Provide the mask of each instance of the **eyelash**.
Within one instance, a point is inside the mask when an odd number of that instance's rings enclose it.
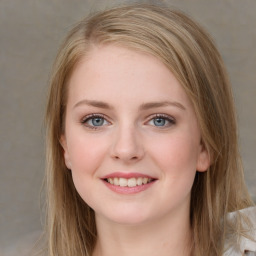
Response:
[[[175,124],[176,124],[176,120],[172,117],[168,115],[164,114],[155,114],[151,116],[150,115],[150,120],[147,122],[153,121],[153,120],[158,118],[161,119],[162,119],[169,122],[169,124],[168,125],[160,126],[155,125],[155,127],[162,129],[165,128],[169,127]]]
[[[108,123],[110,123],[107,119],[105,115],[101,114],[91,114],[86,116],[82,119],[81,123],[85,126],[90,129],[94,129],[95,130],[100,128],[102,126],[96,126],[88,125],[87,122],[93,119],[99,118],[102,119]]]
[[[106,125],[95,126],[86,124],[88,123],[87,122],[93,119],[99,118],[108,123],[110,123],[107,119],[105,115],[101,114],[91,114],[86,116],[81,120],[81,124],[82,124],[87,127],[87,128],[96,130]],[[169,122],[169,124],[167,125],[162,126],[152,125],[154,126],[161,129],[162,127],[162,129],[170,126],[176,124],[176,120],[168,115],[164,114],[155,114],[150,116],[148,121],[145,123],[149,123],[149,122],[154,120],[158,118]]]

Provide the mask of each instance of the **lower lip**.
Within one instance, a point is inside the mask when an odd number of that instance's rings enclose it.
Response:
[[[108,188],[113,191],[120,194],[135,194],[144,191],[152,186],[155,182],[156,181],[153,181],[149,183],[141,185],[140,185],[133,187],[127,187],[129,186],[124,187],[118,186],[111,184],[108,182],[104,180],[103,181]]]

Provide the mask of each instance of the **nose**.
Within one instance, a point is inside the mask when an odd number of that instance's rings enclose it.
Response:
[[[126,163],[133,163],[142,159],[144,155],[144,149],[143,145],[142,138],[139,133],[136,129],[135,127],[119,127],[115,133],[112,143],[111,154],[111,156],[113,159],[122,161]]]

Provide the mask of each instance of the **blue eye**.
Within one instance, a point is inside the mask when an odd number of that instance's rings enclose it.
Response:
[[[93,129],[97,129],[97,127],[101,127],[109,124],[109,123],[103,116],[99,115],[90,115],[89,117],[85,117],[82,121],[82,125],[83,124],[88,127]]]
[[[99,117],[94,117],[96,118],[93,118],[90,120],[92,125],[95,126],[102,126],[104,123],[104,119]]]
[[[154,125],[157,126],[164,126],[165,125],[167,120],[163,118],[161,118],[157,117],[159,118],[154,118],[153,121]]]
[[[164,115],[156,114],[158,115],[154,115],[156,116],[152,118],[149,122],[150,125],[154,125],[153,126],[162,128],[163,127],[168,127],[174,124],[175,124],[175,120],[172,117]]]

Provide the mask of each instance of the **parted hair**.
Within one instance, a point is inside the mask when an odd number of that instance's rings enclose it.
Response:
[[[192,102],[198,121],[201,132],[202,143],[210,154],[211,164],[207,172],[197,172],[191,192],[190,218],[193,241],[192,255],[200,256],[207,255],[221,256],[224,250],[224,241],[229,232],[234,231],[229,225],[225,217],[228,212],[235,211],[253,205],[244,182],[243,171],[238,146],[236,119],[231,88],[222,59],[211,38],[199,25],[186,15],[178,11],[163,7],[145,4],[138,4],[113,8],[93,15],[78,23],[69,33],[59,51],[52,71],[46,117],[46,154],[47,158],[46,175],[47,203],[47,226],[48,248],[47,255],[52,256],[62,255],[69,256],[91,256],[97,239],[97,233],[94,212],[79,196],[74,186],[70,170],[65,166],[62,146],[60,142],[61,135],[66,132],[64,128],[66,105],[68,93],[69,79],[78,64],[89,52],[94,45],[113,44],[155,56],[173,73],[184,89]],[[242,230],[242,217],[241,221],[236,224],[236,230]]]

